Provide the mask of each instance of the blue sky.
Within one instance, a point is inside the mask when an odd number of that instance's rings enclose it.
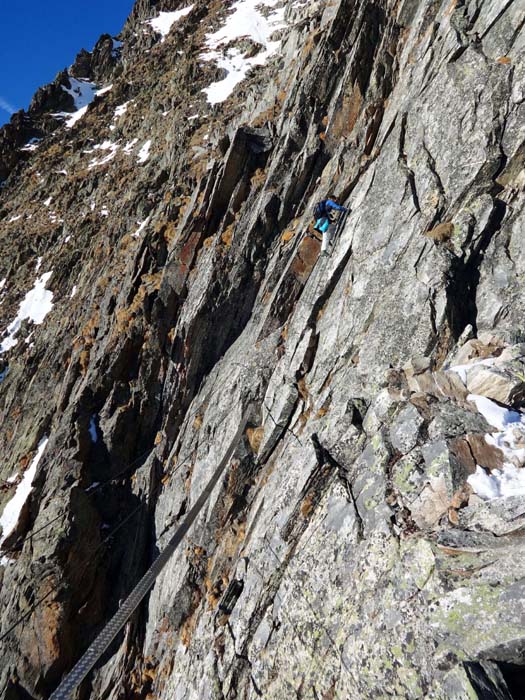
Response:
[[[27,108],[36,89],[53,80],[57,72],[71,64],[81,47],[91,51],[101,33],[118,34],[133,6],[135,0],[0,0],[0,104],[0,125],[10,120],[11,113],[22,108]]]

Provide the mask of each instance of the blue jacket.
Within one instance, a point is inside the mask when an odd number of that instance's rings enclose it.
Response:
[[[324,207],[327,212],[331,209],[335,209],[339,211],[346,211],[345,207],[338,204],[332,200],[331,199],[328,199],[324,200]]]
[[[330,199],[324,199],[317,204],[314,212],[316,217],[320,218],[324,217],[328,217],[331,210],[336,210],[346,212],[346,208],[342,206]]]

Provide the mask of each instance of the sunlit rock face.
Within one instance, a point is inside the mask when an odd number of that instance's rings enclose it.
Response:
[[[244,419],[248,424],[223,477],[144,603],[81,688],[81,698],[183,700],[400,698],[415,699],[520,698],[525,679],[523,650],[525,483],[525,348],[523,274],[525,79],[523,12],[519,2],[240,0],[224,2],[138,1],[118,38],[107,35],[35,95],[31,107],[0,130],[0,236],[4,245],[0,273],[0,451],[0,626],[0,688],[4,698],[48,698],[166,544],[208,481]],[[329,195],[351,210],[325,258],[311,226],[314,204]]]

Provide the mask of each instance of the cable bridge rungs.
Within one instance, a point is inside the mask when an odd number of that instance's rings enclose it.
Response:
[[[244,417],[227,451],[207,485],[189,512],[185,520],[175,533],[168,544],[141,579],[116,613],[106,625],[70,672],[51,696],[49,700],[70,700],[72,694],[92,669],[130,618],[145,597],[152,588],[157,578],[181,542],[209,497],[224,471],[243,433],[247,422]]]

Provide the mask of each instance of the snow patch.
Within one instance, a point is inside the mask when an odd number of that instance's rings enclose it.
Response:
[[[505,465],[504,470],[493,470],[489,475],[479,464],[476,468],[476,472],[468,477],[468,482],[473,488],[477,495],[486,500],[490,500],[495,498],[521,495],[525,495],[525,469],[511,465]]]
[[[53,116],[63,118],[68,129],[72,128],[86,113],[90,104],[97,95],[103,94],[113,87],[112,85],[99,90],[95,83],[86,80],[78,79],[69,76],[70,88],[61,85],[62,89],[73,97],[76,110],[72,113],[64,112],[53,113]]]
[[[62,118],[65,120],[65,124],[68,129],[72,128],[86,113],[89,105],[87,105],[72,113],[64,112],[53,113],[52,116]]]
[[[17,334],[23,321],[28,319],[36,325],[42,324],[48,313],[52,310],[53,306],[52,299],[54,294],[50,291],[45,289],[46,284],[53,273],[51,271],[43,274],[35,283],[33,289],[28,292],[20,305],[17,316],[9,325],[6,330],[6,336],[0,345],[0,355],[18,344]]]
[[[173,24],[189,14],[195,5],[191,5],[178,11],[168,12],[161,12],[157,18],[152,19],[145,21],[152,27],[156,33],[160,34],[162,38],[161,43],[165,41],[165,39],[169,33]]]
[[[138,138],[134,138],[134,139],[126,144],[123,149],[124,153],[128,154],[129,156],[138,142]]]
[[[100,144],[95,145],[91,151],[87,151],[85,152],[90,153],[96,150],[109,151],[107,155],[99,159],[95,158],[91,160],[88,166],[89,170],[99,166],[104,165],[111,161],[115,157],[119,147],[118,143],[114,143],[108,140]]]
[[[204,89],[210,104],[218,104],[227,99],[238,84],[242,82],[252,67],[264,65],[270,57],[278,51],[281,41],[270,41],[271,35],[276,31],[285,27],[284,18],[284,8],[277,8],[266,17],[261,12],[262,7],[274,7],[279,0],[239,0],[231,6],[232,13],[228,15],[225,23],[218,31],[206,35],[206,46],[209,51],[199,57],[205,61],[213,61],[227,73],[226,77]],[[262,47],[261,51],[256,55],[248,58],[236,47],[229,46],[237,39],[251,39]]]
[[[139,238],[142,232],[145,228],[149,221],[150,217],[148,217],[142,222],[136,222],[140,224],[138,229],[132,234],[131,235],[132,237]]]
[[[137,161],[139,163],[143,163],[147,161],[149,157],[150,148],[152,143],[150,139],[144,143],[138,154]]]
[[[73,77],[69,76],[70,88],[62,85],[62,89],[73,97],[75,108],[78,110],[89,105],[93,100],[96,94],[97,86],[93,83],[89,81],[81,79],[80,80]]]
[[[22,218],[22,215],[15,215],[17,216],[12,216],[8,221],[8,223],[10,223],[18,220]]]
[[[465,364],[452,366],[446,368],[446,371],[452,371],[459,375],[460,378],[466,386],[467,378],[467,371],[478,365],[493,366],[497,358],[488,358],[483,360],[475,360]]]
[[[113,84],[111,84],[107,86],[98,90],[96,90],[94,94],[98,97],[103,95],[110,91],[113,87]]]
[[[467,399],[475,403],[478,412],[482,414],[489,424],[496,428],[497,432],[485,435],[485,442],[503,451],[505,462],[501,470],[494,470],[489,474],[482,468],[477,466],[475,474],[469,476],[467,480],[477,494],[482,498],[488,499],[512,495],[525,495],[525,429],[525,415],[511,409],[506,408],[483,396],[470,394]]]
[[[19,150],[24,151],[30,152],[35,151],[38,147],[39,144],[42,140],[42,138],[33,137]]]
[[[48,438],[44,437],[39,443],[36,454],[25,473],[13,497],[6,505],[0,518],[0,525],[2,529],[2,534],[0,537],[0,547],[7,537],[12,533],[16,526],[21,512],[32,489],[32,483],[35,476],[38,464],[44,452],[48,442]]]
[[[474,402],[479,413],[484,416],[488,423],[499,430],[505,430],[508,425],[519,422],[524,417],[516,411],[502,407],[492,400],[480,395],[469,394],[467,400]]]
[[[70,297],[71,298],[72,298],[76,295],[77,291],[77,285],[74,285],[71,292]]]
[[[129,105],[132,101],[130,100],[128,101],[127,101],[121,105],[117,106],[114,111],[114,119],[115,119],[121,116],[126,113],[127,110]]]

